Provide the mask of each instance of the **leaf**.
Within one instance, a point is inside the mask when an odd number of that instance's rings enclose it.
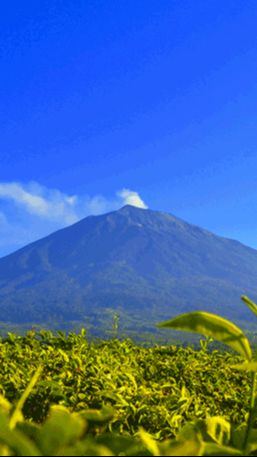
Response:
[[[39,366],[21,397],[18,402],[9,422],[10,429],[14,429],[18,421],[22,420],[22,409],[27,399],[32,391],[40,376],[42,371],[42,366]]]
[[[217,444],[222,445],[226,445],[230,442],[231,428],[230,423],[226,421],[223,417],[219,416],[217,416],[213,417],[207,418],[205,422],[206,426],[206,431],[208,434]]]
[[[61,349],[58,349],[59,354],[61,354],[65,362],[67,363],[69,362],[69,358],[66,352]]]
[[[27,456],[40,456],[41,454],[36,446],[26,435],[21,432],[17,430],[10,430],[7,419],[4,415],[0,415],[0,455],[13,455],[14,451],[14,455]],[[6,446],[13,452],[6,454],[2,452],[6,450]],[[4,444],[4,448],[1,450],[1,446],[2,448]]]
[[[227,445],[230,440],[231,432],[231,428],[230,423],[226,421],[223,417],[217,416],[210,417],[205,420],[199,420],[186,424],[179,432],[177,436],[178,441],[183,440],[187,443],[190,440],[194,439],[202,444],[201,455],[242,455],[241,452]]]
[[[257,305],[251,300],[246,296],[242,295],[244,296],[241,296],[242,301],[244,301],[244,302],[255,315],[257,316]]]
[[[9,413],[11,409],[11,403],[2,395],[0,395],[0,410],[6,412],[4,413]]]
[[[252,359],[252,353],[249,342],[247,338],[240,328],[231,322],[217,315],[205,312],[192,312],[183,314],[171,320],[156,325],[161,328],[172,328],[180,330],[199,333],[213,338],[225,344],[248,360]]]
[[[54,455],[59,452],[62,448],[71,444],[80,438],[86,430],[86,422],[77,414],[72,414],[64,407],[57,405],[51,407],[51,411],[49,417],[37,434],[36,441],[39,447],[42,451],[44,455]]]
[[[26,436],[16,430],[12,431],[8,429],[6,430],[0,430],[0,444],[3,444],[9,447],[9,448],[16,453],[13,455],[28,456],[40,456],[41,454],[40,452],[33,442],[29,440]]]
[[[140,452],[144,449],[141,443],[134,438],[130,436],[125,436],[112,433],[106,433],[96,436],[96,443],[102,445],[106,447],[115,455],[142,455]]]
[[[141,440],[149,452],[154,456],[160,456],[160,450],[159,450],[157,442],[152,438],[153,437],[142,428],[141,427],[138,434],[141,439]]]
[[[114,414],[114,410],[110,407],[104,405],[101,410],[93,409],[84,410],[80,411],[80,416],[84,419],[90,423],[99,423],[99,424],[108,422],[113,416]]]
[[[203,449],[204,443],[199,441],[195,439],[190,438],[184,441],[177,440],[171,441],[168,443],[160,443],[159,447],[160,447],[161,454],[159,455],[166,456],[199,456],[203,455]]]
[[[204,443],[203,455],[208,456],[239,456],[243,455],[242,452],[232,447],[219,445],[215,443]]]
[[[21,432],[33,441],[35,441],[38,431],[40,428],[41,427],[37,424],[31,422],[25,421],[17,423],[16,430],[20,432]]]
[[[58,456],[108,456],[119,455],[117,454],[113,454],[109,448],[105,446],[97,444],[96,443],[93,439],[85,439],[87,440],[77,442],[77,443],[69,447],[64,447],[59,451],[55,454]]]
[[[232,430],[232,435],[231,444],[238,449],[242,449],[244,444],[245,436],[246,431],[247,427],[246,425],[242,425]],[[257,451],[257,429],[253,428],[250,431],[250,432],[247,449],[246,450],[247,455]]]
[[[257,372],[257,362],[246,362],[246,363],[231,365],[231,368],[236,369],[242,371],[246,371]]]

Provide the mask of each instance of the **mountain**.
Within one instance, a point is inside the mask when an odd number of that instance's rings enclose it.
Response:
[[[117,309],[129,319],[149,323],[149,329],[152,324],[182,312],[200,309],[221,314],[238,322],[251,323],[252,317],[250,312],[240,300],[240,294],[246,294],[257,300],[257,251],[244,245],[237,241],[223,238],[166,213],[142,209],[127,205],[119,210],[100,216],[90,216],[67,228],[58,231],[19,250],[12,254],[0,259],[0,321],[16,323],[34,322],[32,323],[83,321],[89,319],[92,325],[97,325],[100,319],[104,320],[108,309]]]

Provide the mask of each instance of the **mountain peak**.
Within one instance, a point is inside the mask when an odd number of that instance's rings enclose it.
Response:
[[[139,211],[143,211],[141,210],[145,211],[147,209],[145,208],[144,208],[128,204],[125,205],[118,210],[118,212],[126,212]]]

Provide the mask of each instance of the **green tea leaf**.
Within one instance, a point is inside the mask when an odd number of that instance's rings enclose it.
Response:
[[[238,370],[243,371],[257,372],[257,362],[244,362],[246,363],[231,365],[231,368]]]
[[[203,455],[208,456],[239,456],[243,455],[242,452],[232,447],[219,445],[215,443],[204,443]]]
[[[231,322],[217,315],[205,312],[192,312],[183,314],[171,320],[158,324],[158,327],[163,328],[171,328],[186,331],[199,333],[213,338],[227,345],[248,360],[252,359],[252,353],[249,342],[247,338],[240,328]]]
[[[11,403],[2,395],[0,395],[0,410],[5,412],[8,413],[10,412],[11,408]]]
[[[28,436],[17,430],[10,430],[8,422],[8,417],[0,414],[0,455],[9,455],[32,456],[40,456],[41,454],[37,447]],[[9,454],[9,450],[11,451]]]
[[[114,410],[110,407],[104,405],[101,410],[92,409],[84,410],[80,411],[80,416],[88,422],[91,423],[105,423],[109,421],[113,416],[114,414]]]
[[[171,440],[169,444],[164,443],[160,443],[159,447],[160,447],[161,454],[159,455],[166,456],[199,456],[203,455],[203,451],[204,443],[199,441],[196,439],[189,438],[188,440],[182,441],[176,440],[172,441]]]
[[[97,444],[96,443],[93,439],[85,439],[87,440],[77,442],[77,443],[69,447],[63,447],[60,451],[55,454],[58,456],[98,456],[111,457],[114,455],[119,455],[117,454],[113,454],[109,448],[108,447]]]
[[[232,435],[231,444],[238,449],[243,449],[244,439],[245,441],[245,435],[247,427],[246,425],[241,425],[238,427],[233,429],[232,431]],[[257,429],[252,428],[250,431],[247,449],[246,450],[247,455],[249,455],[252,453],[257,451]]]
[[[71,444],[80,438],[86,430],[86,422],[77,414],[72,414],[64,407],[57,405],[51,407],[51,410],[49,418],[38,432],[36,441],[39,447],[43,452],[44,455],[54,455],[59,452],[62,448]]]
[[[141,440],[149,452],[154,456],[160,456],[160,450],[159,450],[157,442],[153,439],[151,435],[148,433],[142,428],[140,428],[139,432],[139,436],[141,439]]]
[[[257,305],[251,300],[246,296],[241,296],[242,301],[244,301],[244,302],[255,315],[257,316]]]
[[[17,422],[22,419],[22,409],[27,399],[32,391],[40,376],[42,371],[42,366],[39,366],[21,397],[18,402],[9,422],[10,429],[14,429],[16,425]]]
[[[219,416],[217,416],[213,417],[207,418],[205,422],[206,426],[206,431],[208,434],[217,444],[222,445],[226,445],[229,443],[231,434],[231,428],[230,423],[226,421],[223,417]]]
[[[137,455],[142,455],[141,453],[144,448],[142,444],[133,437],[129,436],[125,436],[111,433],[105,433],[97,436],[96,438],[96,443],[106,447],[116,456],[125,454],[130,456]]]

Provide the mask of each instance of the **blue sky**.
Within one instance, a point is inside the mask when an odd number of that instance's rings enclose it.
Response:
[[[126,2],[122,0],[43,0],[39,2],[11,0],[1,7],[0,34],[0,255],[4,255],[25,244],[90,214],[97,214],[117,208],[128,201],[146,205],[150,208],[170,212],[192,223],[257,248],[257,3],[253,1],[143,0]]]

